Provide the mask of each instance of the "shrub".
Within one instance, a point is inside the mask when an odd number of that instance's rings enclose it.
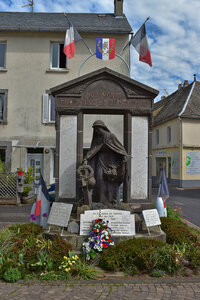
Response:
[[[14,282],[20,279],[22,278],[20,277],[22,277],[20,272],[18,268],[9,268],[3,275],[3,279],[6,281],[10,282]]]
[[[3,255],[5,256],[1,257],[2,264],[1,262],[0,267],[0,279],[4,278],[3,277],[3,275],[8,269],[18,267],[17,262],[9,257],[8,255]]]
[[[15,235],[16,237],[15,233],[10,230],[10,228],[7,228],[3,229],[0,233],[0,255],[4,255],[8,253],[11,249],[13,246],[14,241],[15,239]]]
[[[188,227],[188,226],[183,223],[179,220],[175,220],[168,217],[166,218],[161,218],[161,226],[162,230],[166,233],[166,242],[170,244],[177,243],[181,244],[184,243],[192,243],[197,244],[198,242],[198,238]]]
[[[10,226],[9,225],[9,230],[13,231],[16,235],[18,237],[19,237],[23,238],[28,236],[29,235],[38,236],[41,232],[42,234],[42,227],[36,224],[31,222],[32,223],[21,224],[17,224]]]
[[[156,267],[171,274],[176,272],[179,267],[178,261],[177,260],[176,253],[171,246],[161,241],[150,239],[141,238],[139,239],[132,239],[120,243],[115,246],[105,250],[105,251],[102,255],[100,262],[100,266],[106,269],[115,271],[120,270],[125,271],[137,268],[139,270],[146,271],[151,271]]]
[[[162,229],[166,234],[166,239],[167,243],[172,244],[174,244],[174,248],[175,248],[178,255],[180,259],[185,259],[190,262],[191,267],[196,268],[200,266],[200,237],[198,233],[197,233],[182,222],[180,220],[176,220],[169,218],[161,218],[162,226],[161,224]],[[183,251],[177,251],[178,249]]]
[[[50,250],[49,248],[49,253],[52,260],[55,266],[55,268],[58,268],[62,261],[64,256],[68,255],[69,251],[72,250],[72,245],[65,240],[59,235],[58,234],[53,238],[52,242],[52,246]]]
[[[30,195],[28,194],[32,191],[32,187],[29,185],[26,186],[25,185],[22,193],[22,196],[26,197]]]

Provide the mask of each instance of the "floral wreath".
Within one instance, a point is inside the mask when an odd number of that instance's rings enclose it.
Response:
[[[97,253],[101,253],[102,251],[110,246],[114,246],[114,242],[111,236],[112,231],[110,227],[108,227],[107,223],[100,218],[99,218],[92,221],[91,230],[91,231],[85,242],[84,241],[82,248],[84,256],[85,254],[86,260],[94,259],[96,257]]]

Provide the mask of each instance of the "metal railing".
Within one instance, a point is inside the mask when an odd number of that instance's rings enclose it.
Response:
[[[0,173],[0,200],[15,200],[18,202],[17,184],[17,176],[15,172],[11,172],[7,173],[8,172],[4,173]]]

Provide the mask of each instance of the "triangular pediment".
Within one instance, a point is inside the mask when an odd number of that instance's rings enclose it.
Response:
[[[96,71],[87,74],[52,88],[51,89],[51,93],[55,96],[57,95],[81,97],[84,92],[85,94],[88,89],[93,90],[94,88],[101,91],[106,82],[110,83],[109,84],[108,90],[115,90],[116,88],[126,95],[126,98],[149,98],[153,99],[158,95],[158,91],[131,78],[123,75],[117,72],[107,68],[103,68]]]

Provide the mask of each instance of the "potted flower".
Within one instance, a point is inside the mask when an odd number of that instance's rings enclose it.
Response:
[[[29,198],[31,190],[32,192],[32,187],[30,185],[26,185],[26,187],[25,185],[22,193],[22,197],[21,200],[23,204],[30,203],[34,202],[33,201],[32,196],[30,200]]]
[[[23,175],[24,174],[24,170],[22,168],[18,168],[17,171],[17,175]]]

